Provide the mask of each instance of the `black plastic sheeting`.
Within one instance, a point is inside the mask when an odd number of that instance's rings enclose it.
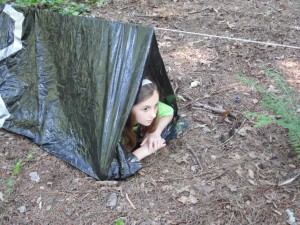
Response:
[[[118,141],[134,101],[143,77],[147,76],[158,84],[162,101],[172,106],[175,110],[175,116],[172,123],[164,133],[168,140],[176,137],[177,106],[175,97],[162,60],[158,48],[153,28],[104,20],[96,18],[77,17],[50,12],[28,9],[17,9],[25,17],[22,28],[22,49],[0,61],[0,93],[11,116],[4,122],[3,129],[27,137],[43,149],[76,167],[91,176],[99,180],[116,179],[122,179],[136,173],[142,166],[132,154],[123,150]],[[3,12],[4,5],[0,5],[0,50],[12,44],[15,22],[9,18],[8,14]]]

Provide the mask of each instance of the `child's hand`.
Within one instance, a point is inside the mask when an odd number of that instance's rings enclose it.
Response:
[[[141,144],[141,146],[148,145],[148,151],[152,153],[158,150],[166,145],[165,140],[162,138],[161,138],[160,134],[158,134],[154,132],[155,133],[149,133],[144,139]]]
[[[135,150],[133,153],[138,159],[139,160],[141,160],[146,157],[154,153],[158,150],[166,145],[165,140],[155,133],[149,133],[144,139],[141,144],[141,147]]]

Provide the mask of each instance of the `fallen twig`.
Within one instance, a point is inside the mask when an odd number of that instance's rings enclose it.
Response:
[[[192,107],[199,108],[203,108],[211,111],[216,113],[223,114],[227,114],[232,117],[237,118],[237,115],[234,113],[227,110],[222,109],[213,107],[206,104],[196,103],[192,105]]]
[[[219,178],[228,172],[228,170],[226,170],[221,173],[213,177],[207,181],[207,183],[211,181]]]
[[[137,209],[136,208],[130,200],[128,194],[126,192],[126,198],[130,204],[133,208],[133,209]]]
[[[230,90],[234,89],[234,87],[230,87],[225,89],[224,89],[212,92],[211,95],[215,95],[221,93],[222,92],[226,92]]]
[[[186,142],[186,144],[188,148],[191,152],[195,158],[201,170],[203,170],[203,168],[200,162],[200,161],[192,147],[188,144]]]
[[[168,16],[164,16],[154,15],[136,15],[136,17],[142,17],[151,18],[162,19],[167,20],[168,18]]]
[[[98,184],[106,186],[113,186],[118,185],[118,181],[96,181],[96,184]]]
[[[175,80],[175,84],[174,93],[176,94],[179,88],[179,86],[177,82]]]
[[[188,99],[192,102],[190,102],[179,108],[179,110],[181,110],[188,107],[192,105],[200,99],[198,98],[196,99]],[[188,96],[183,95],[184,98],[185,96],[185,98]]]
[[[278,184],[278,186],[282,186],[290,183],[297,179],[298,176],[300,176],[300,173],[294,177],[287,180]]]

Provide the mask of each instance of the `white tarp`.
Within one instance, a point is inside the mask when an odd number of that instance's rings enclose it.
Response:
[[[2,98],[0,94],[0,128],[2,127],[6,119],[10,117],[10,113],[8,111]]]

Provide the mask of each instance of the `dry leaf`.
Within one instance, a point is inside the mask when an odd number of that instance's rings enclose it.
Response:
[[[248,128],[247,130],[247,127],[243,127],[237,131],[238,134],[243,137],[246,136]]]
[[[255,152],[253,151],[252,151],[248,153],[248,156],[253,159],[256,159],[257,157]]]
[[[195,204],[199,201],[198,200],[195,196],[191,195],[189,197],[183,196],[182,196],[177,200],[183,203],[184,204],[189,204],[187,203]]]
[[[26,211],[26,207],[25,206],[21,206],[18,208],[19,212],[24,213]]]
[[[192,204],[196,204],[198,201],[196,197],[192,195],[190,195],[188,201]]]
[[[228,187],[229,188],[231,192],[236,192],[237,191],[237,187],[238,186],[234,185],[229,184]]]
[[[242,171],[239,169],[235,170],[235,171],[238,175],[242,177]]]
[[[192,88],[196,87],[201,84],[199,81],[193,81],[190,86]]]
[[[182,196],[177,200],[183,203],[183,204],[187,204],[186,203],[188,200],[188,198],[184,196]]]
[[[192,172],[196,172],[199,167],[198,165],[195,165],[191,166],[191,168]]]
[[[257,99],[253,99],[252,102],[253,104],[257,104],[258,102],[258,100]]]
[[[249,168],[248,173],[250,178],[253,179],[254,179],[254,172],[250,169]]]
[[[178,194],[186,191],[186,192],[190,192],[190,186],[187,186],[183,187],[181,189],[177,190],[177,192]]]
[[[201,186],[201,188],[205,193],[207,195],[214,191],[216,189],[214,187],[206,185],[202,185],[204,186]]]
[[[108,199],[107,202],[107,204],[106,205],[110,207],[112,209],[116,206],[117,202],[117,194],[115,193],[111,193],[111,194]]]
[[[248,182],[251,184],[256,186],[258,184],[256,182],[250,179],[248,179]]]
[[[214,160],[218,159],[217,158],[217,156],[213,155],[211,155],[211,159]]]
[[[40,210],[42,207],[42,201],[41,196],[37,198],[36,202],[39,206]]]
[[[235,153],[236,154],[229,155],[229,159],[230,158],[237,160],[242,158],[241,157],[239,154]]]
[[[164,191],[171,190],[173,189],[173,186],[169,185],[165,185],[160,188]]]
[[[226,23],[228,27],[228,28],[233,29],[236,27],[236,23],[234,23],[226,22]]]
[[[37,172],[33,171],[35,172],[32,172],[28,175],[30,175],[31,181],[33,181],[37,183],[40,181],[40,178]]]
[[[182,163],[183,162],[188,163],[188,160],[187,160],[189,156],[189,154],[186,154],[186,155],[180,158],[176,158],[178,159],[174,160],[178,163]]]
[[[228,117],[225,117],[224,121],[231,124],[232,123],[229,119]]]
[[[146,171],[142,169],[138,171],[138,174],[143,176],[147,173],[144,172]]]

